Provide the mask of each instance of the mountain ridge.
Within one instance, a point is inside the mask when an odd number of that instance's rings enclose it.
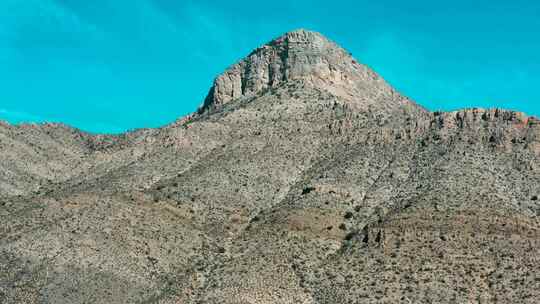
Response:
[[[421,108],[425,109],[410,99],[402,96],[392,88],[376,73],[368,67],[357,62],[349,53],[334,42],[317,32],[305,29],[297,29],[286,33],[257,48],[245,57],[227,68],[224,72],[217,76],[209,92],[198,110],[179,118],[173,122],[157,128],[138,128],[117,134],[104,134],[88,132],[60,122],[25,123],[11,124],[6,121],[0,121],[3,126],[20,126],[24,128],[29,128],[35,125],[45,127],[67,127],[78,130],[79,132],[99,136],[119,136],[148,130],[164,128],[184,123],[197,115],[239,98],[253,97],[284,82],[299,81],[305,81],[304,77],[319,73],[316,69],[289,75],[283,71],[289,71],[291,67],[283,66],[283,62],[279,63],[274,62],[277,58],[261,58],[269,49],[275,52],[274,48],[286,48],[280,51],[288,52],[295,47],[288,47],[290,42],[302,45],[310,49],[329,48],[331,52],[339,54],[338,61],[342,64],[352,64],[361,68],[367,76],[381,82],[385,90],[391,90],[389,94],[394,95],[403,103],[412,103]],[[432,112],[444,112],[467,111],[490,111],[497,110],[516,113],[516,115],[538,118],[534,115],[528,115],[518,110],[508,110],[501,108],[486,108],[473,107],[446,111],[425,111]],[[255,77],[251,74],[245,79],[244,75],[246,71],[239,73],[238,69],[247,66],[255,71],[255,75],[261,77]],[[330,86],[326,83],[307,81],[316,87],[327,90]],[[348,100],[349,94],[335,93],[335,88],[328,91],[338,96]],[[317,54],[306,57],[307,61],[317,61],[321,56]],[[253,63],[253,56],[259,60],[271,60],[261,65]],[[271,68],[276,69],[277,64],[277,70],[284,69],[280,72],[270,72]],[[340,86],[339,82],[331,81],[331,85]],[[336,65],[331,65],[330,70],[334,69]],[[252,82],[251,86],[246,85],[248,81]],[[297,69],[306,68],[301,65]],[[322,77],[325,81],[330,77]]]
[[[342,58],[330,52],[297,51],[286,80],[270,87],[269,78],[253,79],[261,71],[267,76],[275,52],[264,48],[242,62],[253,61],[242,94],[231,89],[246,80],[218,83],[217,102],[162,128],[140,130],[119,135],[91,135],[69,127],[49,125],[0,126],[0,297],[1,303],[237,303],[420,303],[535,303],[540,289],[538,258],[540,251],[540,120],[515,111],[470,109],[451,112],[429,112],[394,91],[367,68],[340,66]],[[303,30],[292,32],[293,39],[323,39]],[[317,68],[306,68],[304,62],[314,62]]]

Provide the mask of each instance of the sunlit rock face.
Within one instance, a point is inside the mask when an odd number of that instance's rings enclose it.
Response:
[[[366,66],[356,62],[348,52],[318,33],[304,30],[298,30],[284,35],[255,50],[246,58],[235,64],[217,78],[205,101],[204,108],[214,108],[241,97],[253,96],[271,88],[275,88],[285,83],[300,82],[307,86],[327,90],[335,95],[350,101],[352,106],[363,106],[376,103],[380,106],[388,106],[406,102],[380,77]]]

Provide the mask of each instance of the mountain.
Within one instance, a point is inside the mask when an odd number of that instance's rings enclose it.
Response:
[[[536,303],[540,297],[540,120],[522,113],[498,109],[468,109],[452,112],[430,112],[395,91],[381,77],[352,58],[350,54],[318,33],[300,30],[285,34],[259,48],[218,76],[198,112],[158,129],[144,129],[116,136],[88,134],[60,124],[18,125],[0,124],[0,303],[430,303]]]

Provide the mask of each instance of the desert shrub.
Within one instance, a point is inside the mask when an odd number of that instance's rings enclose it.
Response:
[[[307,187],[303,189],[302,194],[303,195],[307,194],[315,190],[315,187]]]
[[[347,234],[344,239],[347,241],[348,241],[352,240],[355,235],[355,233],[353,232],[351,232]]]

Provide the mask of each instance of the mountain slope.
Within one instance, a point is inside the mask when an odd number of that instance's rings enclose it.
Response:
[[[219,75],[199,112],[166,127],[114,136],[93,136],[61,125],[1,126],[2,152],[0,199],[0,301],[8,303],[424,303],[503,302],[535,303],[540,289],[539,268],[540,120],[512,111],[472,109],[449,113],[431,113],[394,91],[384,80],[320,34],[303,30],[283,34]]]

